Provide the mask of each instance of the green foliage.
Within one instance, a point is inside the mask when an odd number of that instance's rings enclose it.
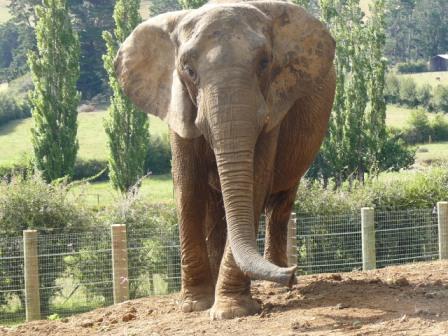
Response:
[[[153,174],[165,174],[171,172],[171,150],[167,135],[163,137],[155,136],[151,136],[145,163],[145,171],[151,172]]]
[[[47,181],[51,181],[64,176],[72,175],[79,143],[76,138],[77,130],[77,108],[80,96],[76,89],[76,83],[79,77],[79,40],[73,31],[67,5],[65,0],[44,0],[43,5],[36,8],[38,20],[36,28],[36,35],[38,46],[38,52],[29,54],[29,62],[35,86],[34,91],[31,96],[32,113],[34,118],[35,126],[32,130],[32,137],[36,168],[40,170]]]
[[[155,16],[166,12],[179,10],[182,8],[177,0],[151,0],[149,10],[150,16]]]
[[[448,86],[439,85],[435,88],[434,92],[433,101],[432,99],[432,104],[436,110],[442,111],[446,113],[448,113]]]
[[[417,86],[416,97],[418,103],[427,109],[429,109],[432,98],[432,86],[428,84],[424,84],[420,86]]]
[[[410,107],[414,107],[416,106],[418,102],[416,96],[417,98],[417,87],[415,82],[412,78],[406,77],[400,79],[400,91],[399,89],[400,99],[401,103],[406,105]]]
[[[337,79],[335,100],[329,126],[329,131],[323,145],[321,152],[312,169],[314,173],[309,176],[321,176],[325,180],[332,178],[341,183],[348,178],[364,179],[364,173],[378,167],[382,144],[386,134],[385,121],[385,114],[386,108],[384,99],[386,62],[383,56],[383,52],[385,40],[384,29],[384,0],[376,0],[371,10],[372,16],[366,25],[358,0],[321,0],[320,4],[323,18],[329,25],[333,36],[336,40],[336,65]]]
[[[10,20],[7,23],[0,25],[0,82],[5,81],[9,81],[22,75],[28,70],[27,57],[26,57],[28,50],[34,48],[35,42],[33,31],[30,26],[23,25],[19,25]]]
[[[118,49],[118,44],[123,42],[141,20],[139,13],[140,0],[119,0],[116,4],[114,12],[114,18],[116,25],[113,36],[110,32],[104,32],[103,36],[106,42],[107,48],[107,54],[103,55],[104,66],[109,76],[109,84],[113,92],[107,118],[105,121],[105,129],[108,136],[108,144],[110,153],[109,162],[110,177],[113,186],[124,194],[128,192],[133,185],[144,175],[144,164],[149,142],[149,130],[148,118],[146,114],[133,105],[129,98],[124,95],[116,78],[114,68],[114,59]]]
[[[389,103],[398,103],[400,98],[399,91],[400,93],[400,83],[398,78],[395,74],[391,73],[386,74],[385,83],[385,93],[384,91],[386,102]]]
[[[428,67],[426,62],[422,60],[418,61],[413,61],[402,63],[397,64],[396,69],[397,67],[397,72],[402,74],[419,73],[426,72],[428,71]]]
[[[30,108],[26,101],[24,102],[20,102],[13,98],[7,93],[0,93],[0,126],[12,120],[26,118],[30,116]]]
[[[383,141],[378,158],[378,171],[398,171],[409,168],[415,163],[415,159],[416,155],[415,150],[407,145],[403,139],[401,134],[394,134],[394,132],[389,129],[387,135]]]
[[[182,8],[185,9],[193,9],[198,8],[207,3],[207,0],[179,0],[179,2]]]
[[[447,141],[448,139],[448,120],[447,120],[445,115],[441,113],[439,113],[430,121],[430,126],[432,130],[432,140],[435,141]]]
[[[386,55],[394,63],[399,62],[422,59],[426,60],[438,54],[445,53],[448,49],[448,17],[446,14],[448,11],[448,2],[445,0],[388,0],[386,4],[387,41],[386,48]]]
[[[411,143],[411,144],[427,142],[431,133],[431,129],[429,121],[427,114],[424,110],[421,109],[412,111],[410,116],[407,122],[408,123],[407,128],[407,133],[405,138],[407,143]]]
[[[350,213],[358,213],[361,207],[372,206],[379,211],[433,208],[439,201],[448,199],[448,170],[446,166],[441,168],[433,168],[426,171],[418,171],[394,173],[366,180],[364,184],[360,183],[344,183],[340,189],[335,189],[335,184],[331,183],[325,188],[319,182],[305,181],[300,186],[295,204],[296,212],[304,216],[340,215]]]

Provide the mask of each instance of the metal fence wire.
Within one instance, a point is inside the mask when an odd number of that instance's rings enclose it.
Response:
[[[104,231],[60,234],[48,234],[40,233],[38,237],[38,247],[40,298],[42,317],[56,318],[113,304],[112,253],[111,233],[109,229]],[[359,213],[353,214],[315,217],[297,216],[296,229],[298,274],[306,274],[360,270],[362,266],[361,217]],[[160,295],[179,291],[181,282],[179,237],[177,226],[134,230],[128,228],[127,235],[128,272],[129,295],[131,299],[153,295]],[[437,213],[432,209],[379,212],[375,213],[377,267],[426,260],[432,260],[438,257],[438,236]],[[25,316],[23,238],[0,238],[0,324],[10,325],[24,322]],[[257,242],[260,253],[263,253],[265,224],[262,218]]]

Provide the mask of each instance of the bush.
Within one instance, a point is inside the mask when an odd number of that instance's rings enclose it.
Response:
[[[448,167],[438,167],[419,172],[413,171],[394,173],[383,175],[378,178],[367,179],[366,183],[343,184],[342,188],[335,190],[332,183],[325,189],[320,182],[304,180],[299,189],[295,204],[296,213],[306,216],[342,215],[349,213],[359,213],[361,207],[373,207],[380,211],[387,211],[426,208],[433,208],[438,201],[448,200]]]
[[[394,171],[396,172],[401,170],[410,168],[415,162],[415,149],[409,147],[401,137],[401,133],[395,133],[391,130],[388,130],[387,138],[386,138],[380,151],[378,167],[380,172],[389,171]]]
[[[435,88],[432,103],[434,109],[448,113],[448,86],[439,85]]]
[[[83,231],[88,227],[94,227],[95,220],[90,211],[84,208],[69,198],[67,186],[63,184],[57,185],[47,185],[40,176],[35,175],[27,179],[15,177],[8,183],[2,182],[0,186],[0,237],[17,237],[22,235],[22,231],[26,229],[38,229],[40,235]],[[41,286],[48,289],[40,292],[41,306],[44,313],[48,309],[51,296],[56,292],[55,281],[64,272],[63,257],[59,252],[65,247],[61,239],[52,239],[50,244],[40,245],[40,251],[44,251],[49,256],[40,259],[39,267],[41,274],[46,275],[40,277]],[[3,260],[0,269],[1,278],[0,285],[0,302],[5,299],[1,286],[6,286],[10,290],[19,290],[23,288],[22,278],[17,276],[17,267],[23,268],[22,261],[18,265],[12,261]],[[55,272],[48,272],[45,268],[44,262],[51,264]],[[11,251],[2,251],[4,245],[0,245],[0,255],[10,255]],[[22,293],[20,298],[24,307],[24,298]]]
[[[417,87],[416,97],[418,102],[418,104],[424,106],[427,110],[430,106],[430,105],[432,98],[432,86],[428,84],[424,84],[424,85]]]
[[[94,180],[96,182],[101,181],[105,181],[109,178],[107,169],[108,165],[107,161],[103,160],[84,160],[78,159],[75,164],[73,176],[73,180],[79,180],[88,179],[95,176],[104,170],[104,172]]]
[[[432,140],[435,141],[448,141],[448,121],[446,115],[442,114],[443,113],[439,113],[431,120],[430,125],[432,132]]]
[[[394,104],[399,102],[400,96],[400,83],[397,76],[396,77],[393,73],[389,73],[386,75],[385,82],[385,89],[384,93],[385,97],[387,103],[391,103]]]
[[[408,120],[407,121],[407,125],[405,131],[404,137],[405,141],[409,144],[423,143],[427,142],[429,138],[432,134],[432,132],[428,116],[426,111],[421,109],[417,110],[413,110]]]
[[[399,88],[400,101],[401,103],[411,107],[413,107],[417,105],[417,101],[416,94],[417,94],[415,81],[411,78],[404,77],[406,78],[400,78],[400,90]]]
[[[30,107],[27,101],[22,102],[18,102],[16,99],[12,98],[10,94],[6,93],[0,93],[0,125],[4,124],[12,120],[26,118],[31,116]]]
[[[413,73],[419,73],[426,72],[428,71],[428,67],[426,62],[422,60],[423,61],[419,61],[402,63],[397,64],[397,69],[398,73],[406,74]]]
[[[145,164],[145,171],[154,174],[165,174],[171,172],[171,150],[168,138],[168,135],[162,137],[150,137],[150,144],[149,146]]]

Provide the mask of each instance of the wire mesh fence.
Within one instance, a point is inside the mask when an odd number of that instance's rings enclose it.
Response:
[[[110,229],[94,232],[55,234],[47,234],[41,233],[38,237],[38,249],[40,293],[40,302],[42,318],[52,318],[65,316],[113,304],[112,240]],[[309,274],[327,272],[342,272],[362,269],[363,262],[362,257],[361,218],[360,213],[343,215],[311,217],[299,216],[296,223],[297,261],[299,274]],[[181,282],[180,247],[177,226],[161,226],[156,228],[133,230],[131,226],[127,231],[128,278],[123,280],[128,282],[130,299],[153,295],[160,295],[179,291]],[[437,212],[432,209],[420,209],[403,211],[375,212],[376,244],[377,267],[416,261],[438,259],[438,231]],[[23,238],[0,238],[0,324],[15,324],[25,321]],[[257,242],[259,252],[263,253],[265,238],[265,222],[262,218]]]

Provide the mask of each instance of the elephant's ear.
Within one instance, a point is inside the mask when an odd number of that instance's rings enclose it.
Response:
[[[195,110],[183,85],[178,78],[175,63],[175,46],[171,39],[170,35],[188,11],[178,11],[157,16],[141,23],[123,43],[115,60],[115,69],[117,78],[125,93],[135,105],[145,112],[152,114],[167,122],[172,130],[182,137],[187,138],[199,137],[200,133],[194,124]]]
[[[335,42],[323,23],[311,16],[301,7],[285,2],[251,2],[251,4],[263,12],[272,19],[273,59],[270,89],[268,93],[267,102],[272,114],[267,125],[267,130],[271,129],[279,123],[297,99],[311,93],[324,79],[332,66],[335,52]]]

